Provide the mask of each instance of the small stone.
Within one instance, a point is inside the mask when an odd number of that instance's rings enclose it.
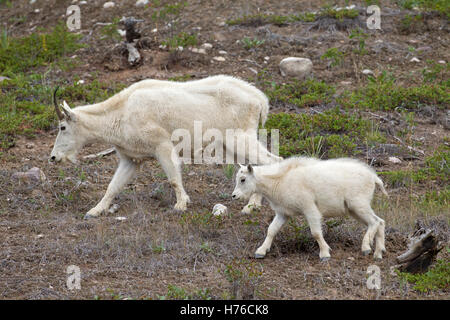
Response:
[[[207,50],[211,50],[213,47],[213,45],[209,43],[205,43],[201,45],[201,49]]]
[[[220,62],[224,62],[226,59],[224,57],[218,56],[217,57],[213,57],[213,60]]]
[[[420,61],[417,57],[413,57],[410,61],[411,62],[420,62]]]
[[[300,78],[304,78],[309,75],[312,71],[313,65],[311,60],[307,58],[289,57],[282,60],[279,65],[280,71],[283,76],[290,76]]]
[[[26,182],[44,182],[46,179],[45,175],[42,170],[36,167],[33,167],[33,168],[29,170],[26,172],[17,172],[12,175],[12,178],[18,179],[23,181]]]
[[[350,81],[341,81],[340,83],[343,85],[350,85],[353,83]]]
[[[348,257],[347,259],[351,261],[355,261],[355,258],[353,257]]]
[[[198,49],[200,48],[193,48],[192,47],[191,52],[196,53],[202,54],[206,54],[206,50],[202,48]]]
[[[227,55],[227,51],[221,50],[220,49],[218,53],[221,55]]]
[[[115,220],[120,221],[124,221],[128,218],[121,216],[117,217],[116,216]]]
[[[268,56],[264,57],[265,62],[266,61],[269,61],[271,59],[269,58],[271,57]]]
[[[80,85],[85,83],[85,81],[84,80],[80,80],[75,83],[78,85]]]
[[[438,63],[441,64],[446,64],[446,61],[442,60],[439,60]],[[0,76],[0,80],[1,82],[1,78]]]
[[[227,207],[221,204],[216,204],[213,208],[212,214],[215,216],[219,216],[225,214],[227,214],[228,210]]]
[[[82,5],[87,4],[87,1],[80,1],[79,4]]]
[[[107,9],[110,8],[114,7],[115,5],[115,3],[113,2],[106,2],[105,4],[104,2],[103,8]]]
[[[372,70],[368,69],[365,69],[361,72],[365,75],[374,75],[374,72]]]
[[[43,234],[39,234],[35,237],[38,239],[40,239],[44,237],[44,235]]]
[[[119,206],[118,204],[114,204],[109,208],[108,212],[111,214],[113,214],[119,210]]]
[[[159,29],[156,28],[152,29],[152,33],[156,33],[158,30]]]
[[[39,13],[40,11],[40,9],[35,9],[34,11],[35,13]]]
[[[143,7],[149,3],[149,1],[147,0],[138,0],[135,5],[137,7]]]
[[[399,158],[395,157],[390,157],[389,156],[388,161],[395,164],[400,164],[402,162]]]
[[[35,145],[32,143],[27,143],[25,147],[28,149],[33,149]]]
[[[2,76],[0,76],[0,82],[4,81],[5,80],[12,80],[10,78]]]

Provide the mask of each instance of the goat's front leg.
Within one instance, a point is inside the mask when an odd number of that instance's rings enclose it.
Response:
[[[262,203],[262,195],[260,194],[254,193],[256,194],[252,194],[247,205],[245,206],[244,207],[241,211],[243,214],[249,214],[251,213],[253,209],[258,209],[261,207]]]
[[[134,163],[129,158],[124,156],[120,156],[120,160],[119,165],[111,181],[103,198],[95,207],[88,211],[84,218],[87,219],[99,216],[103,212],[109,209],[111,203],[115,197],[132,178],[133,178],[137,168],[138,168],[138,164]]]
[[[166,174],[170,184],[171,184],[174,189],[176,196],[176,203],[174,207],[175,210],[185,211],[187,209],[187,205],[190,201],[190,199],[183,187],[182,181],[182,177],[180,167],[180,162],[171,142],[167,141],[160,144],[156,149],[156,156],[163,169]]]
[[[255,258],[264,258],[266,254],[270,249],[273,239],[280,229],[283,226],[287,219],[285,215],[282,214],[277,212],[275,217],[268,229],[268,232],[265,240],[261,246],[256,250],[255,254]]]

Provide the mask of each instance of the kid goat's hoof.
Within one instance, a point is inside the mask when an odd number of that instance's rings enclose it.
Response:
[[[330,259],[330,257],[323,257],[319,259],[321,260],[319,261],[324,262],[328,262]]]
[[[363,251],[362,252],[363,256],[366,256],[370,254],[371,252],[371,250],[365,250]]]
[[[255,253],[255,258],[257,259],[261,259],[265,257],[265,255],[261,254]]]

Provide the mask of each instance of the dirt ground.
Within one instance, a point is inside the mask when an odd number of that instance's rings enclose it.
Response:
[[[301,217],[292,220],[275,238],[271,252],[262,260],[253,259],[254,252],[263,240],[274,214],[266,202],[260,211],[245,216],[239,212],[244,203],[230,200],[235,178],[228,179],[221,165],[183,165],[183,183],[192,201],[185,213],[173,212],[175,197],[157,161],[146,161],[136,179],[113,201],[120,206],[118,212],[92,220],[83,220],[83,215],[101,199],[117,165],[116,155],[92,160],[81,160],[78,165],[51,165],[47,162],[57,131],[56,125],[53,130],[41,133],[31,140],[23,137],[0,158],[0,298],[7,299],[157,299],[161,296],[169,297],[173,286],[183,289],[193,297],[202,298],[201,291],[213,299],[243,298],[248,299],[450,299],[448,289],[421,294],[391,271],[397,256],[406,249],[407,237],[418,217],[448,238],[448,211],[430,217],[411,211],[404,190],[388,190],[391,196],[387,201],[377,194],[374,200],[375,211],[386,221],[386,253],[382,261],[374,261],[372,256],[362,256],[360,249],[364,228],[350,217],[323,224],[325,238],[332,249],[332,259],[327,263],[319,262],[318,247]],[[193,79],[219,74],[230,74],[254,82],[255,73],[265,69],[274,82],[284,82],[278,67],[280,60],[289,56],[309,57],[314,65],[314,78],[335,84],[338,93],[358,86],[366,81],[361,71],[370,68],[376,75],[388,68],[404,86],[420,84],[418,77],[427,59],[450,61],[448,21],[443,18],[432,19],[420,30],[405,35],[396,28],[404,10],[389,1],[382,8],[382,30],[368,31],[370,38],[365,42],[370,52],[359,60],[350,59],[332,71],[320,57],[331,47],[344,48],[351,45],[346,27],[336,26],[324,30],[308,22],[294,22],[282,27],[271,24],[243,26],[228,26],[224,22],[247,14],[274,13],[282,15],[319,10],[326,1],[189,1],[175,20],[176,29],[167,27],[167,21],[156,24],[150,18],[154,8],[137,9],[133,1],[117,1],[116,6],[108,10],[102,8],[104,1],[93,1],[81,6],[83,40],[88,46],[75,53],[79,62],[73,71],[51,70],[48,76],[54,82],[69,82],[76,78],[130,84],[144,78],[165,79],[189,75]],[[149,45],[140,51],[145,59],[139,67],[129,68],[123,58],[112,49],[117,42],[112,39],[99,40],[97,22],[111,22],[111,17],[132,16],[146,21],[138,26]],[[0,10],[0,21],[9,21],[13,17],[27,16],[26,22],[10,23],[9,30],[13,36],[21,36],[41,27],[47,30],[65,19],[64,14],[71,1],[38,1],[33,6],[27,1],[15,1],[13,8]],[[213,50],[206,55],[195,54],[186,49],[173,61],[170,52],[157,46],[174,31],[197,32],[200,43],[213,43]],[[415,135],[427,142],[425,152],[430,152],[448,136],[448,130],[433,116],[422,115],[417,121]],[[33,167],[41,168],[47,179],[42,183],[29,183],[12,178],[15,172],[28,170]],[[376,264],[381,269],[381,290],[371,290],[366,287],[368,266]],[[77,265],[81,271],[81,290],[71,290],[66,287],[68,265]],[[264,43],[256,50],[245,50],[240,42],[244,37],[264,39]],[[209,214],[216,202],[228,206],[228,214],[219,218]],[[402,164],[381,163],[377,170],[399,169],[411,165],[405,160]],[[79,157],[107,149],[105,145],[89,145]],[[297,112],[275,104],[270,112]],[[395,113],[376,112],[374,117],[396,117]],[[225,56],[226,62],[213,61],[214,56]],[[448,260],[448,251],[443,250],[439,258]],[[409,62],[414,55],[420,57],[420,63]],[[411,45],[417,49],[413,56],[408,50]],[[225,270],[236,270],[231,279]],[[354,3],[365,9],[364,1]],[[312,112],[309,107],[301,112]]]

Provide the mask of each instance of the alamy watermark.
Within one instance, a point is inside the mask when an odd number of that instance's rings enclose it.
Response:
[[[80,290],[81,288],[81,271],[79,267],[75,265],[69,265],[66,270],[67,277],[66,284],[68,289],[71,290]]]

